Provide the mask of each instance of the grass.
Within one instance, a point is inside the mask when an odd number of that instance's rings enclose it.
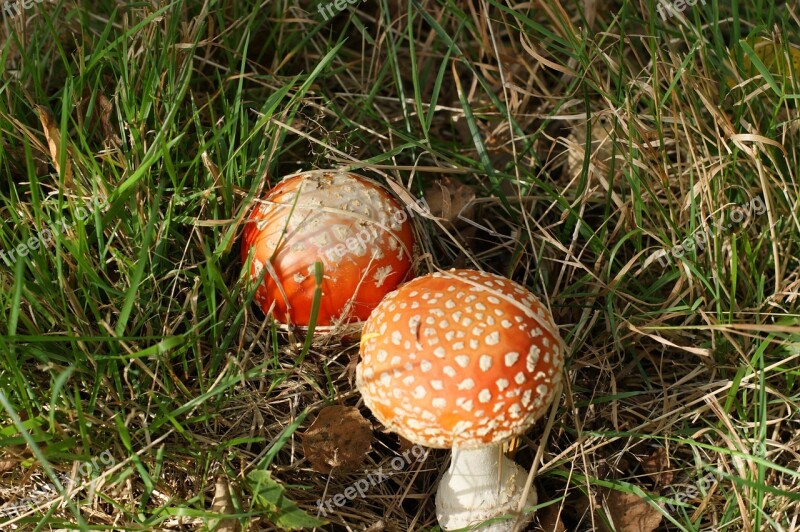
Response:
[[[303,453],[301,434],[326,404],[361,405],[352,383],[357,347],[331,332],[304,346],[302,337],[284,333],[252,304],[253,291],[242,277],[238,249],[239,226],[250,205],[284,175],[298,170],[348,166],[384,182],[390,179],[415,199],[444,176],[470,187],[477,196],[469,221],[450,225],[416,216],[422,251],[418,272],[455,266],[478,267],[517,279],[547,300],[569,348],[567,387],[546,442],[539,439],[544,422],[518,442],[515,459],[528,468],[543,445],[538,472],[539,516],[575,530],[633,530],[616,503],[622,495],[642,515],[661,515],[661,530],[800,530],[800,230],[799,23],[796,2],[702,2],[662,21],[654,0],[521,3],[368,0],[326,22],[308,2],[92,2],[44,2],[7,20],[0,33],[0,217],[0,250],[15,250],[63,217],[68,230],[54,230],[52,241],[11,262],[0,259],[0,505],[27,499],[38,507],[7,527],[143,530],[232,526],[218,512],[253,530],[284,528],[427,530],[437,526],[432,496],[449,454],[435,450],[318,522],[315,500],[335,494],[398,456],[405,444],[376,424],[373,445],[362,470],[330,476],[313,471]],[[732,223],[731,211],[756,197],[766,206]],[[82,476],[82,466],[108,450],[114,460]],[[701,232],[709,237],[703,249],[671,250]],[[228,502],[212,509],[216,486],[230,486]],[[53,122],[46,137],[39,107],[52,110]],[[66,496],[59,505],[53,492],[36,496],[45,485]],[[77,209],[94,201],[86,218]]]

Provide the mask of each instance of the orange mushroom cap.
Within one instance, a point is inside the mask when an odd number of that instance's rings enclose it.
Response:
[[[275,318],[281,322],[304,326],[309,324],[316,284],[314,263],[318,261],[323,263],[322,295],[316,325],[330,325],[338,321],[345,323],[365,320],[382,298],[406,279],[411,271],[414,237],[408,214],[386,189],[365,177],[348,172],[319,170],[290,175],[271,190],[251,215],[244,228],[242,240],[242,260],[246,261],[251,249],[255,248],[249,274],[251,279],[257,280],[268,263],[269,267],[256,291],[255,300],[266,313],[272,309]]]
[[[356,382],[367,406],[385,426],[417,444],[438,448],[472,448],[494,443],[523,432],[542,416],[559,388],[564,360],[564,346],[550,313],[533,294],[517,283],[494,274],[470,270],[451,270],[416,278],[390,294],[372,312],[363,329]]]

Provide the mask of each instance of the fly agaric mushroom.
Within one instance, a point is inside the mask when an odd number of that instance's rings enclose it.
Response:
[[[287,177],[271,190],[251,215],[244,229],[242,245],[242,259],[245,263],[251,248],[255,248],[249,273],[251,280],[258,280],[267,264],[267,272],[263,273],[263,280],[256,290],[255,299],[266,313],[272,311],[277,321],[304,326],[309,325],[316,287],[315,262],[323,262],[324,277],[321,284],[322,294],[316,325],[363,321],[384,296],[405,280],[411,271],[414,240],[411,224],[405,211],[386,189],[365,177],[348,172],[318,170],[299,173]]]
[[[414,279],[387,296],[372,313],[363,327],[360,351],[361,359],[356,371],[356,383],[366,405],[385,426],[418,445],[453,449],[450,467],[442,479],[436,497],[437,518],[445,531],[464,527],[517,511],[527,479],[527,472],[502,454],[502,442],[527,430],[546,410],[560,388],[565,348],[550,313],[533,294],[515,282],[493,274],[470,270],[451,270]],[[496,522],[481,530],[510,531],[513,521]],[[526,501],[526,506],[537,504],[534,489]]]

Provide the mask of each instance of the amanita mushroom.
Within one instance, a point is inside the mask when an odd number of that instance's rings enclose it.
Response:
[[[288,176],[270,191],[251,215],[244,229],[242,244],[242,260],[246,261],[250,252],[254,248],[249,275],[252,280],[258,280],[266,266],[262,282],[257,288],[255,299],[265,312],[271,312],[279,322],[304,326],[309,324],[316,284],[314,263],[321,262],[323,266],[322,295],[316,325],[363,321],[384,296],[406,279],[411,270],[414,239],[411,223],[406,212],[385,188],[365,177],[348,172],[317,170]]]
[[[362,329],[361,358],[356,371],[356,383],[366,405],[385,426],[418,445],[453,449],[450,467],[442,479],[436,497],[437,517],[444,530],[460,528],[517,511],[527,479],[527,472],[502,454],[502,442],[527,430],[546,410],[560,388],[565,348],[550,314],[537,298],[518,283],[493,274],[469,270],[451,270],[414,279],[387,296],[374,310]],[[514,520],[497,520],[481,530],[510,531]],[[524,506],[536,505],[536,492],[532,490]],[[521,517],[523,522],[532,518],[530,514]]]

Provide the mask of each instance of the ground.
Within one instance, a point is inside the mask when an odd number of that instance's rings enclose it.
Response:
[[[386,431],[364,406],[353,384],[359,343],[337,327],[306,341],[302,331],[279,326],[257,307],[239,255],[242,222],[258,199],[285,175],[307,169],[352,169],[381,183],[411,208],[418,244],[417,274],[454,267],[484,269],[513,279],[537,294],[551,311],[567,347],[564,394],[530,431],[509,443],[508,455],[525,467],[535,466],[539,502],[531,530],[800,530],[800,219],[799,23],[797,2],[652,0],[559,2],[307,1],[40,2],[8,1],[0,6],[0,218],[0,529],[196,530],[207,529],[431,530],[437,526],[433,495],[450,453],[418,448]],[[317,418],[331,406],[346,407],[327,429]],[[337,452],[333,468],[318,453]],[[331,447],[309,445],[322,434]]]

